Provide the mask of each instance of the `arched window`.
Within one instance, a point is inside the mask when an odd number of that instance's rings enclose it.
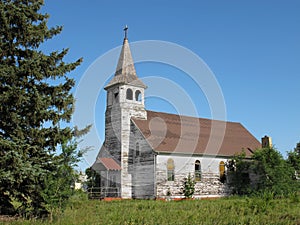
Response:
[[[174,174],[174,170],[175,168],[173,159],[169,158],[167,162],[167,180],[170,181],[174,181],[175,176]]]
[[[114,94],[114,103],[118,103],[119,101],[119,94],[120,93],[116,92]]]
[[[220,176],[220,180],[223,184],[226,180],[225,167],[225,165],[224,160],[223,162],[222,160],[219,164],[219,170]]]
[[[131,89],[129,87],[126,92],[126,99],[131,100],[133,100],[133,93]]]
[[[199,160],[196,160],[195,163],[195,181],[200,181],[201,179],[201,165]]]
[[[138,101],[142,101],[141,96],[142,98],[141,93],[138,89],[135,93],[135,100]]]

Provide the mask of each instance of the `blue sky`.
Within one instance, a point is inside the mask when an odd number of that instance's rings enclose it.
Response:
[[[272,137],[275,146],[284,156],[286,151],[292,150],[300,140],[300,95],[299,91],[300,73],[300,1],[293,0],[281,1],[242,1],[238,0],[214,1],[169,1],[165,0],[143,1],[51,0],[45,0],[44,11],[50,14],[48,26],[63,25],[63,32],[53,39],[46,42],[43,46],[44,51],[60,50],[64,48],[70,48],[66,61],[73,61],[83,56],[84,62],[72,74],[78,82],[95,60],[102,55],[122,44],[123,36],[123,28],[126,23],[129,27],[129,41],[158,40],[172,42],[189,49],[200,57],[213,72],[222,90],[226,106],[227,120],[242,123],[258,140],[266,134]],[[193,88],[193,82],[179,70],[166,65],[154,63],[141,63],[136,65],[138,77],[159,76],[173,81],[185,90],[194,102],[200,117],[210,118],[211,114],[208,101],[202,92]],[[94,126],[103,142],[105,101],[105,92],[101,90],[97,99],[95,110]],[[157,111],[176,113],[176,108],[166,100],[155,98],[149,98],[146,102],[146,108]],[[96,153],[100,147],[99,142],[86,138],[88,143],[83,144],[94,146]],[[90,163],[83,163],[79,166],[83,169]],[[90,121],[83,118],[82,122]],[[99,83],[99,89],[104,88]]]

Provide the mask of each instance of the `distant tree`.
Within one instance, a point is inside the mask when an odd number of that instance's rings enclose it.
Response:
[[[184,196],[186,197],[184,198],[192,198],[194,194],[195,188],[195,181],[193,177],[192,177],[189,173],[187,177],[183,179],[182,184],[181,191]]]
[[[87,177],[87,181],[86,184],[88,189],[91,188],[95,188],[93,187],[99,188],[100,186],[101,179],[100,174],[98,174],[94,169],[93,171],[92,167],[90,167],[86,169],[85,173]]]
[[[75,84],[74,80],[67,75],[81,63],[81,59],[71,63],[67,63],[62,59],[68,54],[68,49],[45,54],[39,49],[40,45],[62,31],[62,27],[47,28],[47,21],[50,15],[40,13],[44,0],[0,0],[0,7],[0,141],[0,213],[12,213],[17,212],[12,202],[17,202],[21,205],[19,209],[24,209],[29,215],[41,216],[48,213],[47,208],[47,191],[50,185],[49,181],[57,176],[61,178],[60,174],[66,173],[66,180],[71,173],[68,168],[73,159],[68,157],[73,154],[75,147],[73,141],[74,129],[66,125],[71,119],[74,107],[74,100],[71,90]],[[59,156],[58,148],[63,151]]]

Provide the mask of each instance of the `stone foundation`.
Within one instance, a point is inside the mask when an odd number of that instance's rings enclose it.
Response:
[[[202,174],[201,181],[197,182],[196,181],[195,188],[194,197],[196,198],[226,196],[230,194],[230,191],[227,185],[220,182],[219,177],[220,176],[216,174],[206,173],[207,174]],[[168,181],[166,180],[157,184],[157,197],[160,198],[183,198],[184,196],[181,189],[182,187],[182,180],[188,176],[183,174],[179,175],[177,173],[175,181]],[[168,197],[168,191],[170,195]]]

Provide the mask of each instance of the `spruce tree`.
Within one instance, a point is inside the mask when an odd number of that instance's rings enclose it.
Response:
[[[181,188],[181,192],[185,197],[185,198],[189,199],[193,197],[195,190],[195,183],[196,183],[194,179],[190,174],[190,172],[187,177],[183,179]]]
[[[47,27],[48,14],[44,14],[39,11],[44,4],[44,0],[0,0],[0,130],[0,213],[15,213],[13,202],[17,202],[31,214],[40,215],[47,213],[43,191],[47,185],[46,181],[50,174],[56,171],[57,163],[57,148],[71,140],[75,130],[67,125],[71,118],[74,106],[74,100],[71,90],[75,84],[74,80],[68,74],[81,63],[81,59],[71,63],[67,63],[63,60],[69,49],[44,54],[40,49],[40,45],[63,31],[61,26],[51,28]]]

